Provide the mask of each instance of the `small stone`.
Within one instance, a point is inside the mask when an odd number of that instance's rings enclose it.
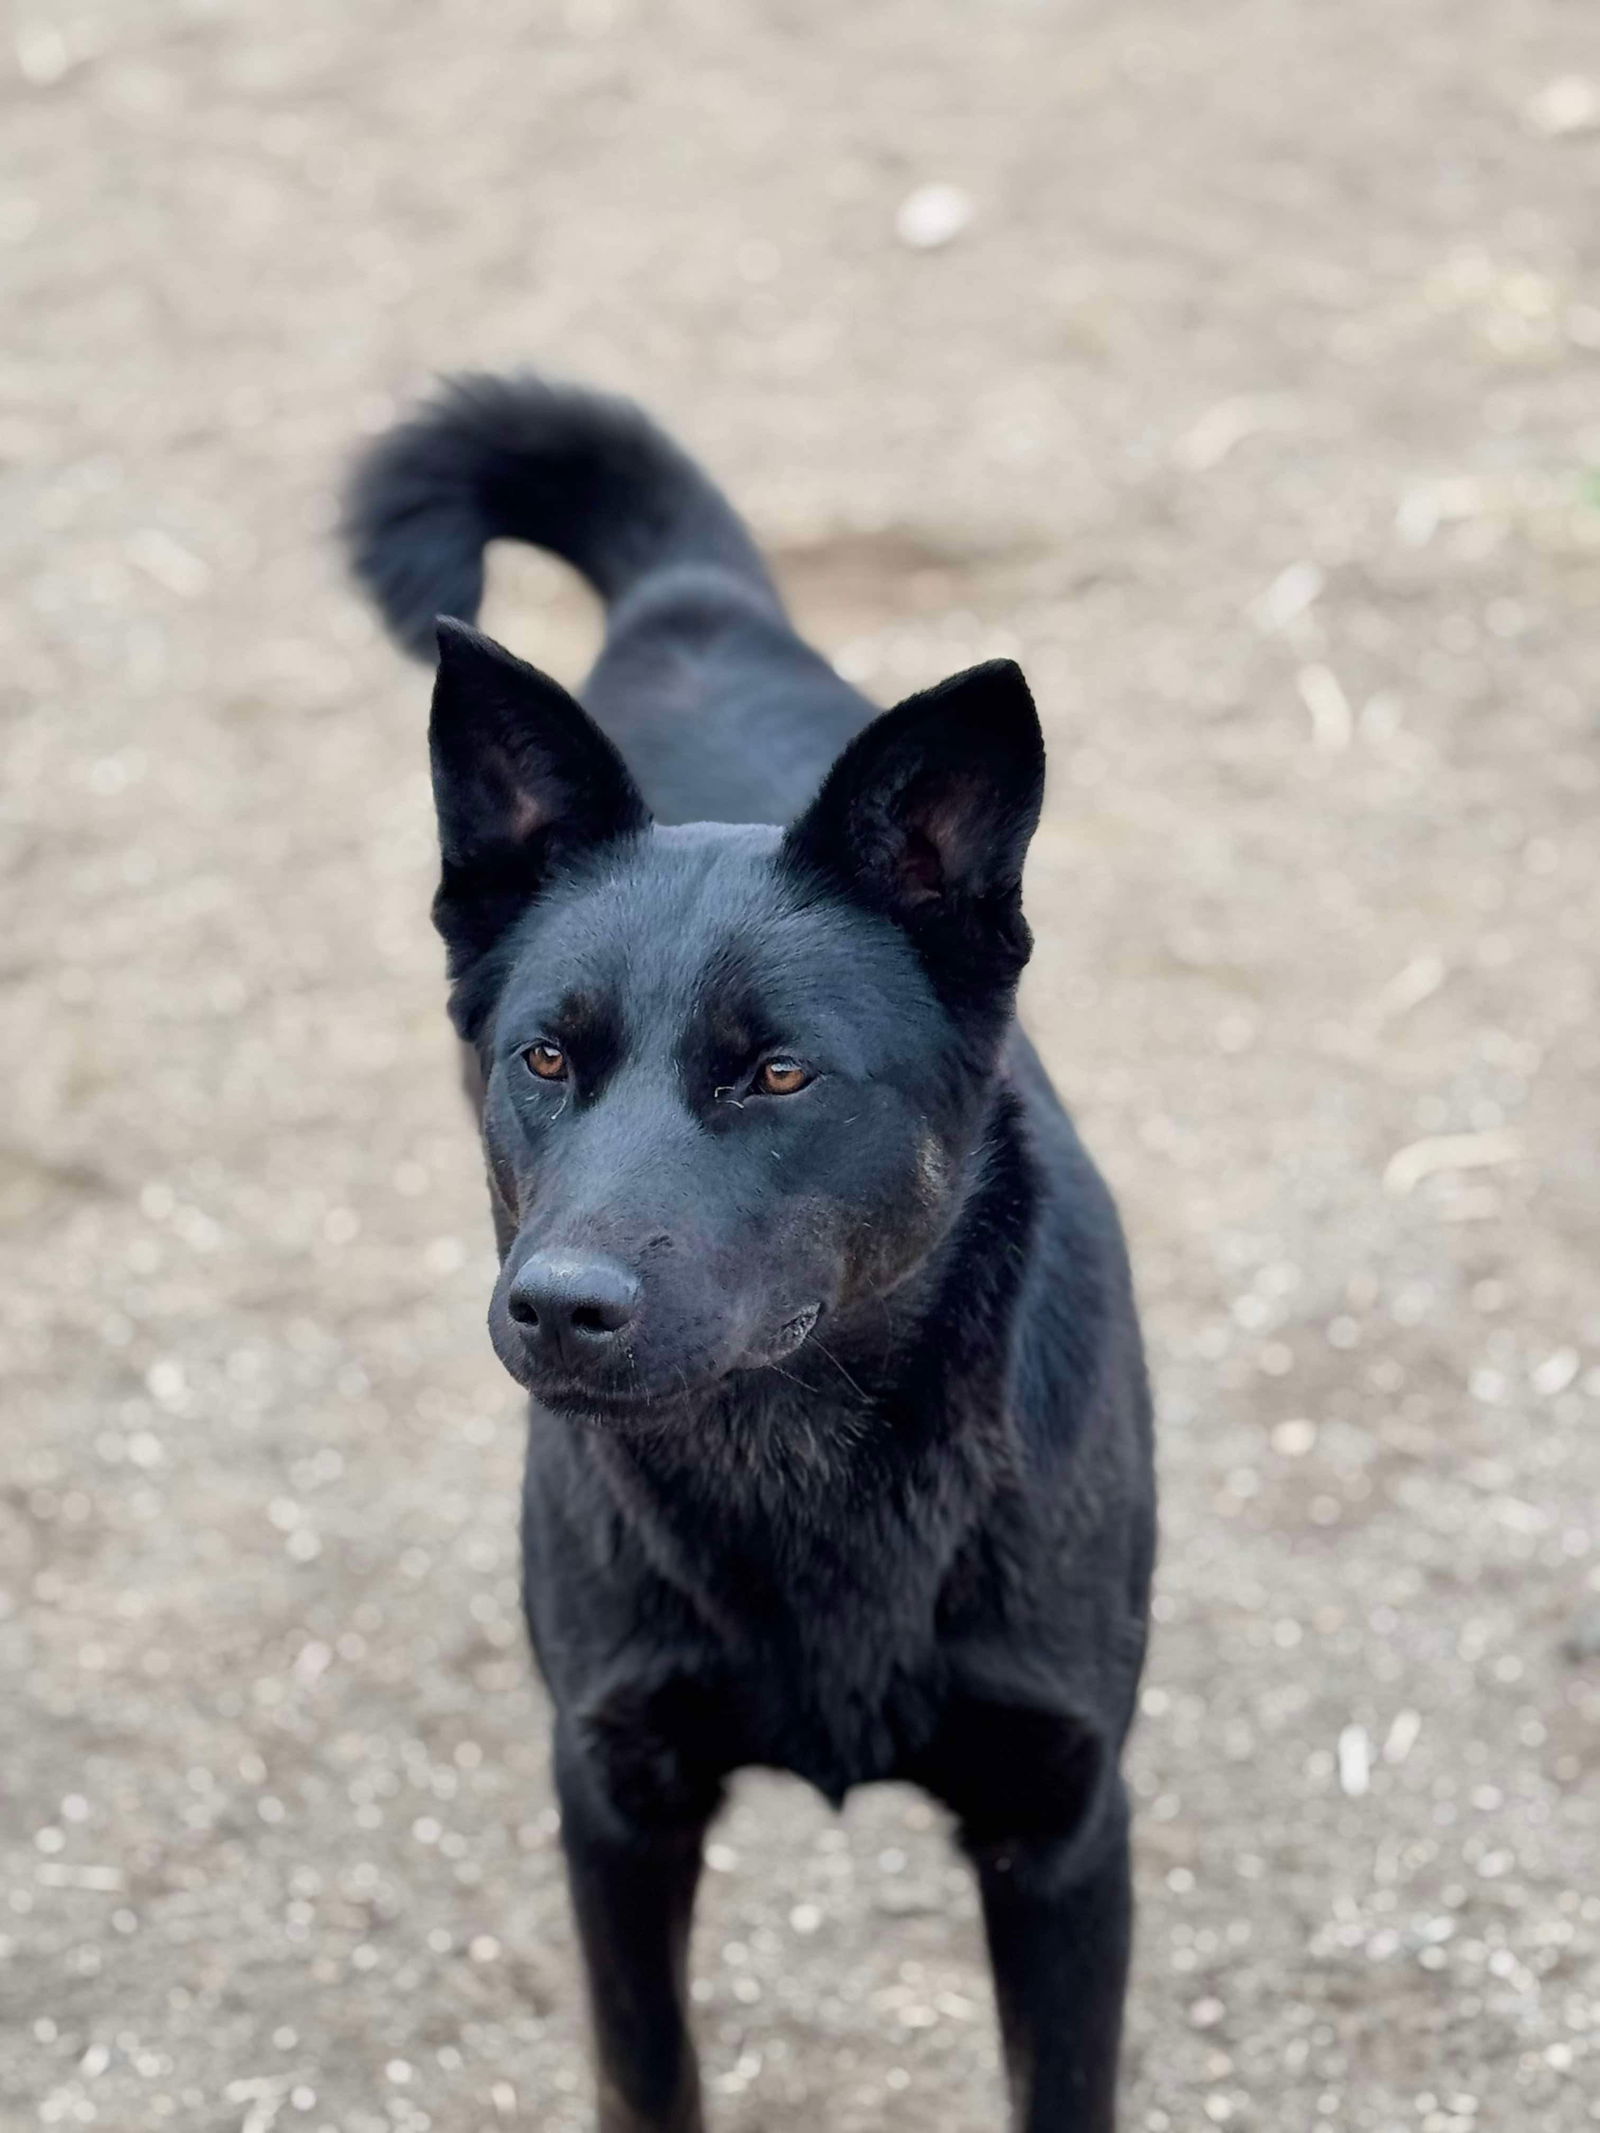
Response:
[[[1533,1369],[1531,1379],[1535,1390],[1546,1397],[1552,1397],[1566,1390],[1578,1376],[1581,1360],[1576,1348],[1566,1347],[1554,1351]]]
[[[1573,1663],[1582,1663],[1600,1657],[1600,1600],[1583,1605],[1569,1624],[1562,1646],[1563,1653]]]
[[[901,242],[913,249],[928,250],[939,248],[949,243],[969,226],[975,214],[975,202],[963,189],[949,183],[930,183],[917,188],[902,202],[895,219],[895,231]]]
[[[1525,116],[1532,130],[1549,138],[1560,138],[1591,131],[1600,126],[1600,89],[1591,79],[1576,75],[1567,75],[1552,80],[1537,92],[1526,107]]]
[[[1290,1418],[1275,1425],[1269,1438],[1274,1451],[1284,1457],[1301,1457],[1309,1453],[1316,1443],[1317,1429],[1315,1422],[1307,1418]]]
[[[1348,1798],[1364,1797],[1370,1786],[1371,1755],[1369,1738],[1365,1729],[1356,1723],[1343,1728],[1338,1740],[1338,1765],[1341,1789]]]

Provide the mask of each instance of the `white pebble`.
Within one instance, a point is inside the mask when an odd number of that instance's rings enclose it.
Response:
[[[948,183],[931,183],[916,188],[902,203],[895,218],[895,231],[901,242],[914,249],[929,250],[945,246],[968,227],[975,215],[975,202],[963,189]]]

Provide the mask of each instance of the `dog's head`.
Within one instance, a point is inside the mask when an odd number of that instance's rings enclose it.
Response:
[[[778,1367],[814,1334],[878,1305],[926,1261],[953,1221],[1030,943],[1020,904],[1020,872],[1043,792],[1043,742],[1025,682],[1008,661],[977,668],[880,716],[844,750],[806,813],[787,830],[713,825],[657,828],[617,751],[573,699],[549,679],[463,626],[444,625],[430,739],[444,863],[434,916],[449,950],[454,1018],[482,1070],[482,1124],[503,1263],[489,1313],[495,1348],[511,1374],[549,1407],[597,1419],[654,1423],[732,1372]]]

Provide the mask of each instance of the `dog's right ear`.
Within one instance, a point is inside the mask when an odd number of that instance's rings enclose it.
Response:
[[[616,748],[561,685],[462,622],[441,618],[437,626],[439,660],[428,738],[443,865],[433,918],[447,945],[451,975],[457,978],[489,948],[540,892],[554,867],[585,850],[648,827],[650,815]]]

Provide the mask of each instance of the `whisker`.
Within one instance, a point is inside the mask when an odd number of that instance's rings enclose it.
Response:
[[[863,1402],[867,1402],[868,1396],[864,1390],[855,1380],[839,1359],[819,1340],[813,1343],[822,1355],[831,1363]]]

